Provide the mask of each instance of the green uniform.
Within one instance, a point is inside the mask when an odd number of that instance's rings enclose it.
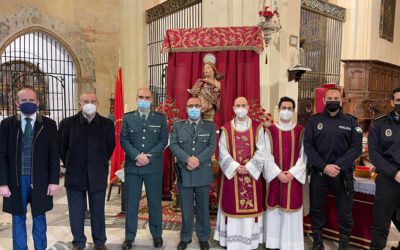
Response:
[[[196,204],[196,233],[199,241],[208,241],[211,230],[210,226],[209,209],[209,186],[213,181],[213,177],[211,165],[211,159],[216,147],[216,131],[214,123],[208,121],[200,120],[194,128],[189,120],[177,122],[174,124],[170,142],[170,147],[178,162],[179,194],[182,213],[182,217],[181,240],[188,243],[192,238],[194,214],[194,204]],[[188,170],[186,164],[187,160],[190,156],[194,156],[198,158],[200,162],[200,166],[194,170]]]
[[[120,138],[121,144],[126,154],[124,167],[125,175],[125,191],[126,213],[125,240],[135,240],[137,228],[137,222],[139,203],[141,196],[143,182],[144,183],[146,191],[150,221],[149,222],[150,232],[154,239],[162,236],[162,211],[161,207],[162,191],[163,152],[168,140],[168,131],[166,119],[164,115],[158,112],[150,111],[147,118],[141,117],[139,111],[134,111],[125,114],[123,119]],[[147,166],[136,166],[136,158],[140,153],[151,154],[149,158],[150,162]]]

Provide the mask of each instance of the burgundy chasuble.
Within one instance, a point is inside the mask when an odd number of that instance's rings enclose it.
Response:
[[[258,217],[262,212],[262,187],[261,178],[255,180],[248,174],[244,175],[237,173],[234,177],[229,180],[224,174],[221,178],[220,199],[220,205],[223,213],[229,217],[247,218],[252,217]],[[234,120],[232,120],[223,127],[222,128],[222,133],[225,133],[227,149],[233,159],[242,165],[244,165],[254,156],[259,131],[264,128],[259,123],[251,121],[251,125],[249,129],[240,133],[234,129]]]
[[[269,137],[271,145],[271,152],[277,165],[279,166],[282,171],[287,171],[294,166],[299,156],[304,128],[300,125],[297,124],[291,131],[285,131],[281,130],[274,124],[266,128],[265,132]],[[290,183],[281,183],[277,177],[269,183],[269,187],[267,191],[267,198],[266,200],[268,209],[280,208],[287,211],[294,211],[300,209],[302,205],[302,198],[303,200],[302,191],[303,193],[302,185],[295,177]]]

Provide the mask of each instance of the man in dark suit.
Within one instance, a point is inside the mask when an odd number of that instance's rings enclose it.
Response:
[[[60,164],[57,137],[57,127],[55,121],[40,115],[37,111],[39,103],[36,92],[28,88],[24,88],[18,92],[16,104],[20,111],[19,115],[12,116],[3,120],[0,126],[0,196],[4,196],[3,205],[3,211],[12,215],[13,249],[27,249],[26,217],[27,207],[27,203],[30,203],[33,220],[33,227],[32,232],[34,243],[34,248],[42,250],[47,248],[46,229],[46,221],[45,212],[53,209],[53,196],[58,190]]]
[[[155,112],[150,109],[152,101],[152,92],[147,88],[140,88],[137,93],[137,99],[138,109],[132,112],[126,113],[123,119],[120,138],[122,148],[124,149],[126,156],[124,167],[125,175],[125,201],[126,211],[125,234],[125,240],[122,245],[123,250],[131,249],[136,236],[137,228],[137,220],[139,204],[142,192],[142,185],[145,185],[150,220],[149,222],[150,232],[153,238],[154,247],[159,248],[163,246],[162,233],[162,211],[161,207],[162,191],[162,158],[164,149],[168,141],[168,130],[165,116],[161,113]]]
[[[86,243],[86,237],[84,233],[84,224],[86,205],[86,197],[88,194],[92,236],[95,245],[95,249],[105,249],[106,236],[105,223],[105,196],[107,185],[109,162],[115,146],[115,131],[113,121],[98,114],[96,110],[99,104],[95,93],[85,93],[80,96],[79,104],[82,110],[77,114],[64,119],[60,122],[58,135],[59,134],[61,157],[66,170],[65,175],[65,185],[67,192],[70,224],[73,237],[73,249],[80,250],[84,250]]]
[[[184,250],[191,241],[193,231],[194,209],[194,202],[196,205],[196,233],[200,243],[201,250],[209,250],[208,240],[211,230],[210,226],[209,205],[209,197],[210,185],[213,181],[213,176],[211,164],[211,160],[216,148],[216,131],[214,123],[209,121],[205,121],[201,119],[201,103],[200,99],[196,97],[191,97],[187,102],[187,107],[188,119],[185,121],[181,121],[174,124],[170,144],[171,150],[177,159],[179,168],[178,167],[180,205],[182,213],[182,226],[180,236],[181,240],[177,248],[179,250]]]

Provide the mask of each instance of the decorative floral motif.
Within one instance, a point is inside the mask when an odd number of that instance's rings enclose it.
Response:
[[[246,209],[255,207],[254,206],[254,202],[252,198],[250,198],[250,196],[252,197],[253,196],[251,191],[253,187],[252,180],[250,176],[249,175],[245,175],[238,178],[239,180],[240,185],[239,188],[240,189],[239,196],[239,203],[241,207],[241,209]],[[249,192],[251,193],[249,196]]]
[[[178,120],[179,119],[180,109],[176,107],[175,106],[175,99],[171,98],[173,97],[168,96],[163,104],[163,102],[161,102],[159,106],[155,108],[155,111],[163,113],[166,117],[167,119],[168,129],[170,133],[172,130],[172,128],[173,122]]]
[[[263,51],[263,39],[262,34],[257,26],[247,26],[243,27],[226,27],[204,28],[182,29],[171,29],[167,30],[162,46],[162,51],[165,52],[194,51],[204,51],[211,47],[217,47],[221,50],[244,49],[254,50],[255,52],[260,53]]]
[[[275,16],[279,17],[279,14],[277,6],[274,11],[270,10],[267,10],[271,8],[268,6],[264,6],[264,9],[258,12],[258,13],[260,17],[264,17],[266,21],[267,21],[271,19]]]

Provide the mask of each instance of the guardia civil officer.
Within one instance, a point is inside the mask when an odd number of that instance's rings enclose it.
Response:
[[[201,110],[202,104],[199,98],[195,97],[190,97],[187,102],[187,107],[188,119],[174,124],[171,138],[170,147],[172,152],[178,161],[178,173],[179,178],[178,182],[180,201],[180,205],[182,212],[182,226],[180,236],[181,240],[177,248],[179,250],[184,250],[191,241],[193,232],[194,210],[196,215],[196,222],[195,227],[201,250],[208,250],[209,246],[208,239],[211,232],[209,210],[209,199],[210,185],[213,181],[213,176],[211,164],[211,159],[216,147],[216,130],[213,122],[207,121],[201,119]]]
[[[138,220],[138,212],[139,204],[142,192],[142,185],[144,183],[149,211],[149,226],[150,232],[153,238],[154,247],[161,248],[163,244],[162,233],[162,212],[161,208],[162,190],[162,177],[163,163],[162,158],[164,149],[168,141],[168,130],[166,118],[162,113],[155,112],[150,109],[153,98],[151,90],[147,88],[138,89],[136,98],[138,106],[137,110],[125,114],[122,123],[120,141],[126,155],[124,167],[125,177],[125,197],[126,211],[125,234],[125,239],[122,245],[123,250],[131,249],[136,236]]]
[[[310,209],[311,223],[313,234],[313,250],[324,249],[322,237],[322,232],[325,222],[325,212],[327,192],[330,188],[336,196],[336,205],[338,212],[338,218],[340,237],[339,249],[347,249],[353,224],[352,211],[354,189],[353,182],[353,177],[354,161],[359,157],[362,152],[362,130],[359,126],[356,118],[348,114],[343,113],[341,108],[342,104],[342,96],[340,90],[336,88],[332,88],[325,91],[324,100],[325,107],[324,111],[311,117],[305,129],[304,144],[304,149],[307,156],[308,164],[312,166],[310,186]]]
[[[378,174],[376,181],[376,188],[374,205],[371,249],[384,249],[386,245],[392,215],[396,208],[400,206],[400,87],[393,89],[393,94],[391,104],[394,108],[389,114],[376,119],[369,130],[368,143],[369,156],[372,163],[375,167]]]

